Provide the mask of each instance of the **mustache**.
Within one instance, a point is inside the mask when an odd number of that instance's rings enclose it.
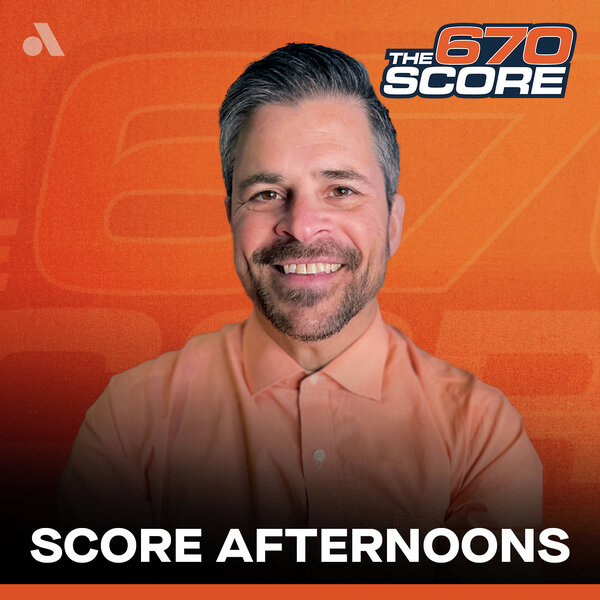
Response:
[[[270,246],[256,250],[252,255],[252,259],[255,264],[262,265],[272,265],[287,259],[306,259],[327,257],[345,265],[352,270],[356,270],[362,261],[362,253],[356,248],[351,248],[343,246],[338,242],[334,240],[325,240],[309,244],[305,244],[297,240],[279,240]]]

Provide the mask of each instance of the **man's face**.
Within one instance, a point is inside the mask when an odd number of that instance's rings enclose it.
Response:
[[[297,105],[269,104],[255,110],[239,138],[232,186],[231,215],[236,270],[248,295],[277,329],[290,337],[304,341],[318,341],[337,333],[374,298],[383,283],[388,259],[399,243],[403,208],[402,200],[398,195],[390,216],[387,206],[383,174],[374,156],[372,136],[365,111],[358,102],[348,99],[323,99],[304,101]]]

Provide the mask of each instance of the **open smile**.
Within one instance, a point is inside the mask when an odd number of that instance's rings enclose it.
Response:
[[[273,265],[280,273],[302,275],[316,275],[326,273],[333,273],[340,269],[343,265],[340,263],[316,262],[314,263],[289,263],[281,265],[277,264]]]

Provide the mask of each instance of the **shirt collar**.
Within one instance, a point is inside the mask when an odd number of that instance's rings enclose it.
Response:
[[[271,338],[262,327],[255,313],[255,309],[246,322],[243,334],[242,346],[244,370],[247,384],[251,393],[255,394],[268,387],[290,376],[308,373]]]
[[[351,393],[376,400],[380,400],[383,384],[384,370],[387,359],[389,347],[388,331],[378,309],[372,322],[364,333],[349,347],[324,367],[321,371],[331,377]]]
[[[389,346],[387,329],[378,310],[372,322],[364,333],[349,347],[324,367],[320,371],[326,374],[347,390],[355,394],[377,400],[381,399],[384,372]],[[275,342],[264,330],[254,311],[245,324],[243,336],[243,357],[246,380],[251,393],[255,394],[264,389],[291,376],[299,378],[310,373],[304,369]]]

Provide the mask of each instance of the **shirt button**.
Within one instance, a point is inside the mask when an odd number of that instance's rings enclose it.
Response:
[[[324,450],[320,449],[316,449],[313,454],[314,459],[317,463],[318,468],[322,468],[321,467],[326,455]]]
[[[309,382],[313,385],[317,384],[320,380],[321,378],[321,376],[316,374],[309,377]]]

